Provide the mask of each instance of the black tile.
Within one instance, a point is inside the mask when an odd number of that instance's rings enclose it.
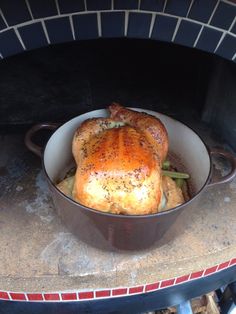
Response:
[[[191,47],[193,47],[195,40],[196,40],[201,28],[201,25],[191,22],[183,20],[182,20],[179,26],[174,42],[179,44],[184,45]]]
[[[141,0],[140,8],[141,10],[154,11],[159,11],[157,12],[163,11],[165,0]]]
[[[0,6],[8,24],[9,26],[14,25],[22,23],[31,19],[31,17],[25,2],[24,0],[17,0],[13,1],[5,0],[1,0]]]
[[[93,11],[98,10],[110,10],[111,8],[111,0],[87,0],[87,10],[92,10],[90,11],[95,10]]]
[[[223,29],[229,29],[236,15],[236,6],[232,5],[222,2],[220,2],[215,12],[210,24]]]
[[[165,12],[173,15],[182,16],[186,16],[188,12],[191,2],[191,0],[177,0],[179,1],[173,0],[168,0],[165,8]]]
[[[129,10],[130,9],[138,9],[138,0],[114,0],[114,9],[122,10],[125,9]]]
[[[191,8],[190,12],[188,16],[189,17],[192,19],[193,19],[204,22],[208,22],[209,19],[212,14],[217,2],[217,0],[195,0]]]
[[[231,32],[235,34],[236,34],[236,20],[232,28]]]
[[[29,49],[33,49],[48,45],[47,41],[42,25],[39,21],[38,23],[28,25],[21,27],[18,28],[18,30],[26,48]]]
[[[226,34],[226,35],[221,43],[218,48],[216,52],[216,54],[217,54],[223,57],[231,60],[235,54],[236,52],[236,37],[232,36],[233,35]]]
[[[22,46],[13,29],[11,29],[4,32],[0,33],[0,53],[1,53],[3,57],[5,57],[20,53],[24,51],[24,50]]]
[[[130,13],[129,16],[128,28],[127,35],[128,37],[137,38],[148,38],[149,36],[150,25],[152,17],[152,15],[151,14],[139,13]]]
[[[102,37],[108,37],[106,38],[113,37],[123,37],[124,35],[125,18],[125,14],[122,12],[110,12],[108,13],[101,13],[101,23],[102,33]]]
[[[7,27],[7,26],[1,16],[0,17],[0,30],[1,30]]]
[[[28,0],[33,16],[35,19],[38,18],[46,17],[50,16],[57,15],[58,12],[57,11],[56,5],[54,0]]]
[[[172,38],[174,33],[177,21],[177,19],[172,17],[157,15],[156,18],[153,29],[152,33],[151,38],[156,39],[163,41],[171,41]]]
[[[68,17],[60,17],[62,18],[58,18],[47,20],[46,19],[45,23],[49,37],[51,43],[58,43],[62,42],[71,41],[73,40],[73,36],[72,34],[70,22]]]
[[[98,32],[97,15],[96,13],[92,13],[90,14],[85,14],[77,15],[73,16],[73,22],[74,26],[75,34],[76,39],[93,39],[98,37]]]
[[[85,9],[84,4],[84,0],[58,0],[59,10],[60,8],[60,13],[64,14],[73,12],[77,12],[84,11]]]
[[[196,49],[197,48],[210,52],[214,52],[215,48],[216,48],[223,33],[223,32],[207,27],[204,27],[204,28],[200,36],[196,45]]]

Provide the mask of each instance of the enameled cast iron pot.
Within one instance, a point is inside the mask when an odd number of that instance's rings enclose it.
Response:
[[[162,121],[167,129],[169,137],[169,151],[178,156],[190,175],[194,191],[191,199],[183,204],[175,208],[155,214],[138,216],[119,215],[101,212],[84,206],[70,199],[57,189],[55,184],[59,182],[73,163],[72,150],[72,139],[75,131],[84,120],[94,117],[108,117],[108,111],[104,109],[89,112],[76,117],[59,127],[55,124],[38,124],[28,131],[25,138],[25,143],[30,150],[42,157],[44,171],[48,180],[51,193],[57,212],[68,229],[80,239],[95,247],[103,249],[113,249],[136,250],[147,248],[161,240],[166,231],[171,227],[180,213],[184,210],[189,210],[191,206],[197,207],[199,197],[207,187],[217,184],[228,182],[236,175],[236,158],[230,153],[220,150],[209,151],[205,144],[195,132],[185,125],[165,115],[152,111],[143,109],[133,108],[133,110],[142,111],[157,117]],[[231,170],[229,174],[217,180],[212,179],[212,155],[220,155],[227,159],[231,164]],[[55,130],[46,145],[44,150],[40,147],[33,143],[32,138],[34,134],[40,130],[45,128]]]

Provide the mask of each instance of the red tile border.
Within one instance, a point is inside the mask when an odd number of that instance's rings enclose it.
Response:
[[[83,300],[87,299],[91,299],[94,298],[94,292],[92,291],[90,292],[80,292],[79,291],[78,296],[80,300],[84,299]]]
[[[204,276],[206,276],[213,273],[217,271],[217,269],[218,265],[211,267],[205,270],[204,272]]]
[[[77,293],[61,293],[61,296],[62,300],[77,300]]]
[[[108,297],[111,295],[111,290],[100,290],[102,291],[97,291],[96,290],[95,295],[97,298]]]
[[[26,301],[27,300],[26,297],[25,293],[18,293],[10,292],[10,297],[11,295],[12,300],[21,300]]]
[[[185,275],[177,278],[175,282],[175,284],[177,284],[185,282],[189,280],[190,274],[186,275]]]
[[[196,279],[202,277],[202,276],[204,272],[204,270],[196,272],[190,274],[190,279]]]
[[[144,289],[144,286],[136,286],[138,287],[133,287],[129,288],[129,294],[142,293]]]
[[[153,291],[159,289],[159,287],[160,283],[158,281],[157,283],[147,284],[145,287],[145,292],[148,292]]]
[[[44,293],[44,299],[47,301],[56,301],[60,300],[60,296],[59,293]]]
[[[44,300],[43,297],[43,295],[39,293],[27,293],[27,297],[29,301],[40,301]]]
[[[116,289],[113,289],[112,292],[112,296],[125,295],[127,294],[128,290],[127,288],[120,288]]]
[[[229,266],[230,261],[229,261],[219,264],[218,271],[226,268]]]
[[[175,278],[167,279],[162,281],[149,284],[132,287],[125,288],[121,287],[119,288],[109,289],[90,291],[60,292],[46,293],[32,293],[16,292],[0,291],[0,300],[27,301],[27,302],[36,301],[74,301],[91,300],[97,298],[111,298],[117,296],[125,296],[133,294],[139,294],[146,293],[173,286],[174,285],[180,284],[190,280],[197,279],[207,276],[220,271],[236,264],[236,258],[233,259],[197,272]]]
[[[0,299],[5,300],[9,300],[10,298],[9,299],[9,294],[7,292],[1,291],[0,292]]]
[[[172,279],[165,280],[164,279],[161,283],[160,289],[161,288],[172,286],[174,285],[175,280],[173,277]]]

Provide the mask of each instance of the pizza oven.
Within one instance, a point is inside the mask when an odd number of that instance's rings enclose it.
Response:
[[[234,0],[68,0],[20,0],[10,1],[0,0],[0,122],[1,140],[0,169],[0,227],[3,233],[2,240],[5,254],[0,259],[4,266],[0,272],[0,299],[4,301],[40,301],[77,301],[84,300],[96,298],[97,292],[94,279],[88,292],[85,278],[78,287],[77,279],[99,273],[100,262],[108,265],[105,252],[92,251],[82,244],[83,257],[88,260],[99,254],[96,265],[89,266],[87,271],[77,264],[77,258],[82,259],[82,253],[69,254],[74,247],[80,246],[55,214],[42,171],[41,160],[28,151],[24,144],[25,134],[33,125],[46,122],[60,124],[89,111],[105,108],[114,101],[131,108],[143,108],[164,114],[183,123],[199,134],[208,147],[226,150],[234,156],[236,151],[236,88],[236,4]],[[172,277],[181,278],[187,274],[203,272],[200,276],[216,265],[215,272],[235,264],[236,224],[234,216],[236,186],[233,180],[221,188],[213,187],[207,192],[203,203],[199,205],[200,216],[194,216],[201,227],[196,227],[194,235],[190,240],[191,227],[185,229],[186,224],[194,221],[186,216],[182,227],[188,239],[184,246],[191,242],[195,248],[189,249],[189,254],[201,255],[199,263],[192,269],[193,261],[176,268],[173,275],[167,272],[162,275],[168,288]],[[145,270],[142,275],[136,270],[135,275],[128,267],[121,279],[113,279],[113,266],[102,266],[101,291],[107,291],[113,287],[118,291],[101,294],[101,298],[122,297],[131,291],[135,294],[157,291],[160,285],[152,278],[145,283],[149,287],[132,290],[130,286],[141,287],[145,276],[149,277],[149,270]],[[214,164],[215,176],[223,176],[232,170],[226,160],[217,158]],[[123,272],[131,260],[143,264],[140,251],[136,257],[132,256],[113,257]],[[46,130],[35,136],[35,142],[43,147],[51,133]],[[167,241],[169,250],[179,252],[182,258],[188,254],[180,243],[170,250],[171,242]],[[202,244],[202,238],[209,239],[212,245]],[[207,213],[202,209],[205,205],[209,208]],[[55,285],[53,277],[60,276]],[[212,254],[207,260],[201,258]],[[201,240],[196,240],[202,231]],[[150,269],[155,266],[150,261]],[[70,278],[77,278],[72,283]]]

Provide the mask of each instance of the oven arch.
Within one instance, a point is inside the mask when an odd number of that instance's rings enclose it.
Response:
[[[29,0],[8,1],[0,0],[0,58],[5,58],[26,51],[54,44],[78,40],[84,40],[100,38],[138,38],[164,41],[198,49],[220,56],[236,63],[236,2],[227,0],[162,0],[103,0],[99,1],[89,0],[68,1],[64,0],[49,0],[45,2]]]

